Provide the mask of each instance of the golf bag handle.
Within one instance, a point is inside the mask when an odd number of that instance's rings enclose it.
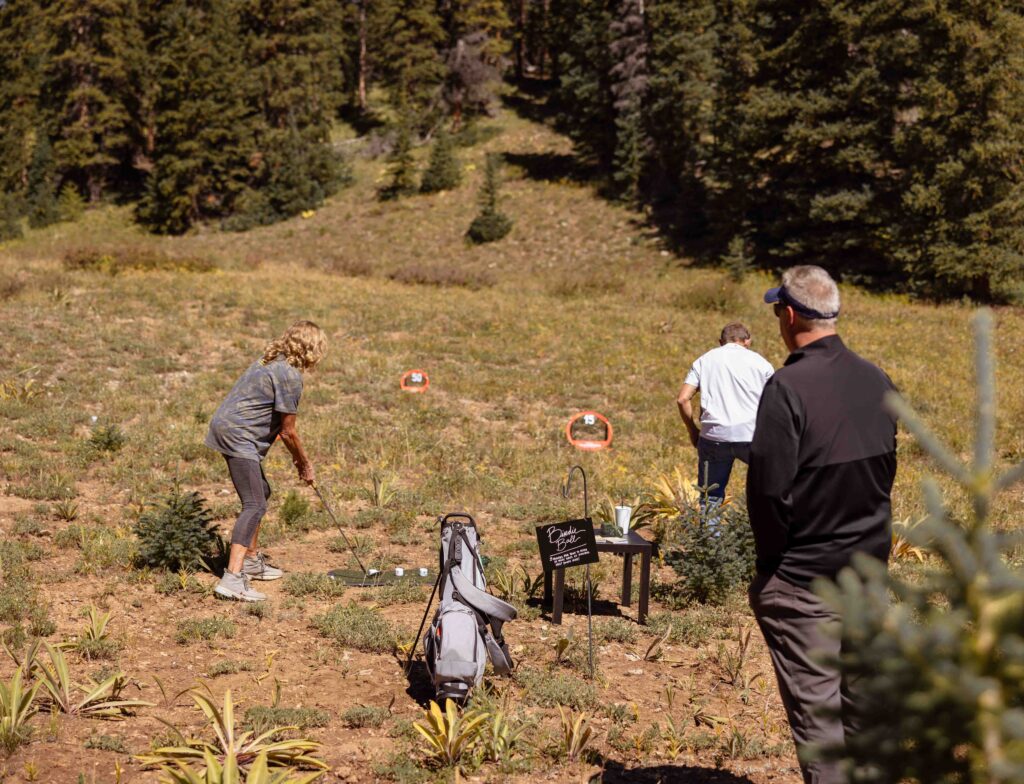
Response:
[[[455,512],[446,514],[438,520],[441,526],[443,526],[451,520],[454,519],[461,519],[468,520],[471,526],[476,527],[475,519],[470,514],[462,512]]]

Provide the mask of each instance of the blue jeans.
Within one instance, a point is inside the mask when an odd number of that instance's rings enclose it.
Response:
[[[718,442],[700,438],[698,442],[698,485],[702,487],[713,485],[718,485],[707,492],[707,502],[718,504],[722,502],[735,460],[738,459],[749,464],[750,442]]]

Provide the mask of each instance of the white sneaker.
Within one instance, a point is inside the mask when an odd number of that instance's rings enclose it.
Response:
[[[279,579],[284,575],[282,570],[267,563],[265,555],[261,552],[254,556],[246,556],[243,562],[242,573],[252,580],[270,581]]]
[[[267,599],[266,595],[252,589],[249,577],[245,573],[235,574],[226,570],[214,590],[215,594],[223,598],[252,602],[259,602]]]

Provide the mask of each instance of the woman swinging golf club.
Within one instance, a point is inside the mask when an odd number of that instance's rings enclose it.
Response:
[[[259,527],[271,493],[261,462],[279,435],[291,454],[300,479],[311,485],[314,481],[314,470],[296,430],[296,416],[303,385],[302,371],[313,369],[323,358],[326,351],[326,334],[311,321],[298,321],[280,337],[267,344],[261,359],[250,366],[236,383],[211,420],[205,444],[224,455],[230,476],[242,504],[241,512],[233,527],[228,565],[214,592],[221,597],[251,602],[266,600],[266,595],[251,588],[251,580],[277,580],[283,575],[281,570],[269,564],[258,548]]]

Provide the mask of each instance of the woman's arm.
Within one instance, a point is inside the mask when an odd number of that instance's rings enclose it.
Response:
[[[296,428],[296,414],[282,414],[282,425],[280,437],[291,454],[300,479],[311,485],[315,482],[313,466],[306,453]]]

